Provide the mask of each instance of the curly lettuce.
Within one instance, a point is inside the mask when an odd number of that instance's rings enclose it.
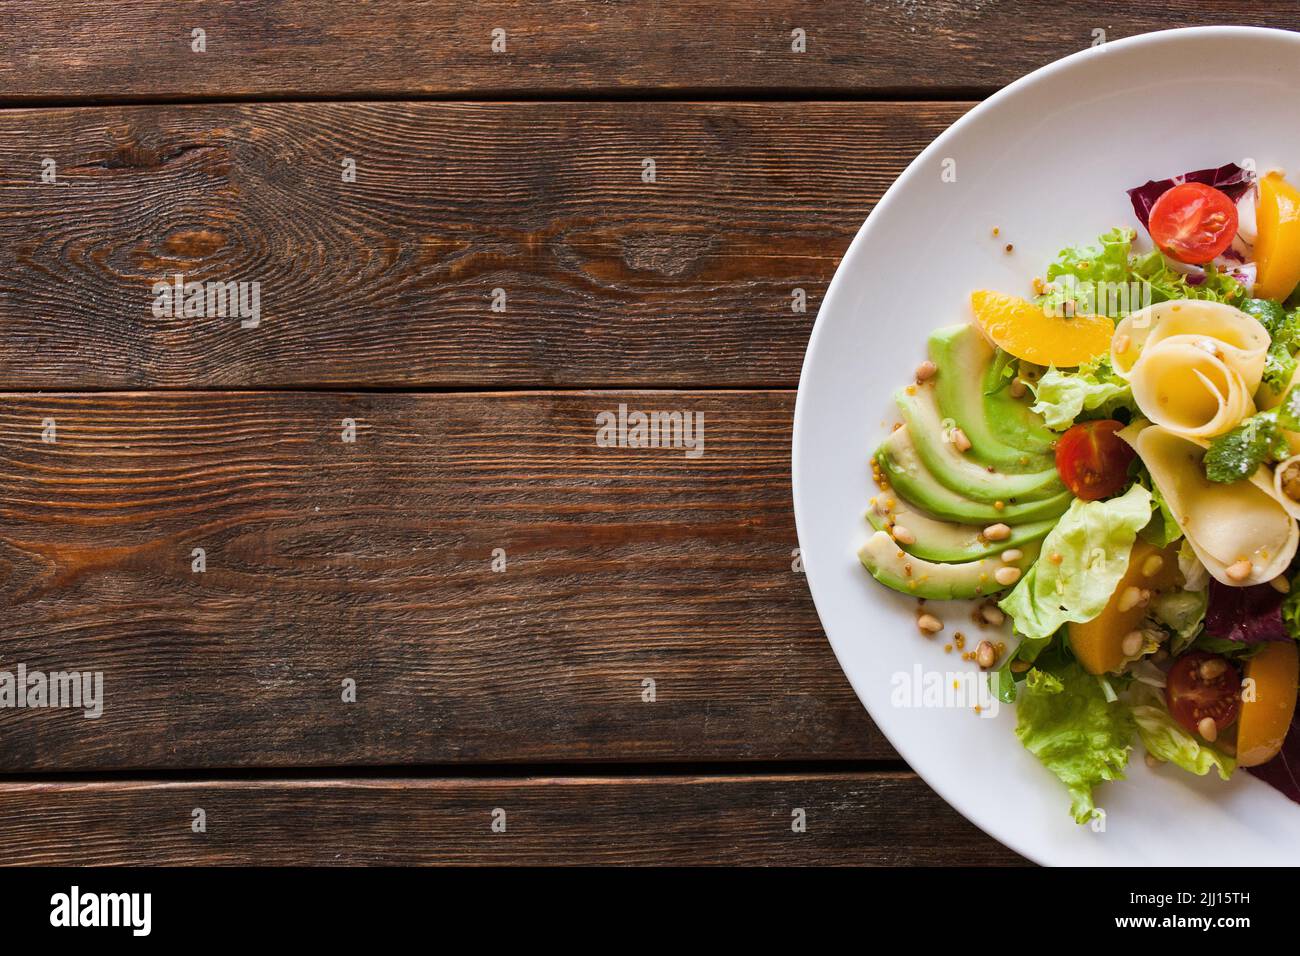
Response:
[[[1138,283],[1144,298],[1149,297],[1150,303],[1182,299],[1197,299],[1237,305],[1245,298],[1246,288],[1229,274],[1220,271],[1212,265],[1206,267],[1204,275],[1191,276],[1171,267],[1168,260],[1157,250],[1130,259],[1131,280]]]
[[[1129,384],[1114,372],[1109,355],[1102,355],[1074,371],[1062,371],[1051,366],[1032,387],[1036,401],[1031,410],[1043,416],[1048,427],[1056,431],[1065,431],[1086,413],[1093,418],[1111,418],[1120,408],[1125,409],[1132,415],[1137,413]]]
[[[1064,783],[1071,797],[1071,812],[1077,823],[1087,823],[1097,812],[1092,788],[1105,781],[1123,778],[1136,727],[1130,709],[1121,701],[1109,702],[1102,683],[1073,661],[1053,672],[1035,668],[1030,671],[1018,698],[1016,734],[1024,746]]]
[[[1107,286],[1117,287],[1127,283],[1130,277],[1129,262],[1135,231],[1118,227],[1101,235],[1095,244],[1083,244],[1063,249],[1047,269],[1048,290],[1038,297],[1039,304],[1052,314],[1095,314],[1098,310],[1099,293]]]
[[[1173,267],[1159,250],[1137,255],[1131,248],[1137,232],[1126,228],[1115,228],[1101,235],[1096,243],[1065,248],[1047,269],[1048,288],[1036,299],[1041,306],[1055,314],[1104,314],[1117,320],[1149,304],[1177,299],[1196,299],[1238,304],[1246,298],[1246,287],[1230,275],[1212,266],[1191,275]]]
[[[1122,497],[1098,501],[1075,500],[1043,542],[1040,558],[998,606],[1014,619],[1016,630],[1030,640],[1047,640],[1066,623],[1090,621],[1101,613],[1125,571],[1136,536],[1152,519],[1153,500],[1150,491],[1135,483]]]
[[[1172,634],[1170,652],[1175,656],[1182,653],[1201,632],[1208,607],[1208,592],[1204,590],[1175,590],[1156,595],[1151,606],[1151,616]]]
[[[1296,371],[1297,365],[1295,353],[1300,350],[1300,309],[1288,311],[1284,305],[1269,299],[1246,298],[1238,304],[1238,308],[1259,320],[1265,327],[1271,340],[1267,353],[1262,382],[1276,394],[1280,394],[1287,389]]]
[[[1192,773],[1203,776],[1213,768],[1223,780],[1229,779],[1236,767],[1235,758],[1198,739],[1174,720],[1160,695],[1146,689],[1137,705],[1130,708],[1139,735],[1147,752],[1159,759],[1176,765]]]

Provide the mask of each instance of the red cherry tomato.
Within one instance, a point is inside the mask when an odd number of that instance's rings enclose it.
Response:
[[[1128,480],[1128,468],[1135,456],[1134,450],[1116,434],[1124,426],[1116,420],[1099,420],[1077,424],[1066,431],[1057,442],[1055,453],[1057,469],[1068,489],[1078,498],[1088,501],[1110,497],[1119,493]]]
[[[1216,725],[1216,734],[1235,723],[1240,710],[1241,678],[1238,669],[1225,657],[1196,650],[1179,657],[1167,675],[1166,700],[1171,714],[1185,729],[1198,734],[1201,721],[1208,717],[1213,719]]]
[[[1181,262],[1192,264],[1205,264],[1225,251],[1238,232],[1238,215],[1236,205],[1224,192],[1206,185],[1192,182],[1174,186],[1160,196],[1151,209],[1148,228],[1155,243],[1165,254]]]

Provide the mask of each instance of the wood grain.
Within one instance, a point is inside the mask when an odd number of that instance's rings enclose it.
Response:
[[[242,3],[88,0],[49,4],[7,0],[0,4],[0,33],[6,37],[6,55],[0,58],[0,98],[15,102],[59,100],[411,95],[538,96],[571,92],[613,96],[662,91],[888,94],[920,91],[983,95],[1039,66],[1089,46],[1100,29],[1109,40],[1152,30],[1220,22],[1294,28],[1296,7],[1288,0],[1261,0],[1227,9],[1188,0],[1167,0],[1158,6],[1129,0],[1098,5],[1087,0],[967,2],[963,0],[776,0],[757,4],[740,0],[685,0],[653,4],[584,0],[488,0],[471,4],[440,0],[387,0],[359,6],[327,0],[246,0]],[[194,28],[206,32],[206,52],[192,52]],[[505,51],[492,52],[492,30],[505,30]],[[793,53],[793,29],[806,33],[806,52]]]
[[[481,779],[417,779],[159,782],[0,783],[0,835],[7,862],[15,864],[224,865],[626,864],[677,865],[1011,864],[1024,861],[962,819],[914,775],[903,773],[775,776]],[[207,832],[192,832],[194,809],[205,810]],[[491,831],[493,810],[505,810],[505,833]],[[807,830],[795,834],[792,813],[803,808]]]
[[[99,720],[67,710],[0,710],[0,768],[6,771],[384,765],[450,762],[762,760],[892,758],[834,661],[792,556],[796,545],[788,490],[791,393],[367,394],[246,393],[0,394],[0,625],[4,668],[103,672],[106,704]],[[682,449],[597,448],[595,418],[622,403],[644,411],[688,411],[705,416],[703,455],[691,460]],[[357,681],[357,703],[341,702],[343,680]],[[205,548],[206,572],[192,572],[192,549]],[[356,442],[342,442],[343,419],[356,421]],[[490,568],[497,547],[505,551],[506,571]],[[56,443],[41,441],[46,420],[54,421]],[[655,702],[643,701],[646,679],[655,681]]]
[[[352,103],[0,111],[0,387],[19,389],[275,387],[793,386],[820,298],[845,248],[870,208],[910,159],[965,109],[962,105],[752,104],[360,104]],[[188,281],[260,282],[260,326],[244,329],[238,317],[155,317],[153,285],[179,273]],[[58,185],[40,182],[45,157],[56,162]],[[344,158],[357,162],[357,182],[342,182]],[[644,159],[655,162],[655,183],[642,182]],[[793,311],[796,288],[807,295],[807,312]],[[504,290],[504,311],[492,311],[494,289]]]

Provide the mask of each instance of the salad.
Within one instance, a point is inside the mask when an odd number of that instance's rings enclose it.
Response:
[[[972,649],[959,632],[948,645],[987,673],[993,695],[1016,706],[1016,735],[1067,788],[1076,822],[1097,816],[1096,785],[1122,776],[1138,740],[1151,766],[1170,764],[1197,775],[1251,772],[1300,802],[1300,731],[1293,731],[1300,666],[1300,524],[1300,193],[1282,174],[1226,165],[1145,183],[1128,191],[1137,224],[1117,226],[1091,244],[1065,248],[1024,297],[980,289],[971,294],[972,321],[936,330],[912,381],[894,395],[901,418],[871,457],[877,491],[866,514],[873,531],[858,555],[865,568],[885,586],[917,599],[917,627],[928,637],[944,631],[951,607],[930,602],[963,600],[982,637]]]

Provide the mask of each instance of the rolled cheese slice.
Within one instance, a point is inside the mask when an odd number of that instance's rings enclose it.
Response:
[[[1270,341],[1269,333],[1258,320],[1236,308],[1220,303],[1185,299],[1158,303],[1131,314],[1119,323],[1112,339],[1112,364],[1117,373],[1126,377],[1131,375],[1138,362],[1159,343],[1176,340],[1199,347],[1221,360],[1241,376],[1249,393],[1253,394],[1260,384]]]
[[[1274,476],[1262,467],[1251,479],[1229,483],[1213,483],[1206,478],[1202,460],[1205,453],[1204,443],[1186,438],[1156,424],[1141,430],[1132,443],[1182,530],[1189,545],[1212,576],[1227,586],[1247,586],[1264,583],[1285,572],[1300,543],[1300,528],[1290,512],[1275,495]]]
[[[1135,401],[1144,415],[1153,423],[1188,438],[1208,438],[1224,433],[1254,412],[1253,391],[1238,372],[1229,366],[1224,359],[1188,342],[1171,339],[1149,347],[1130,372],[1130,384]]]

